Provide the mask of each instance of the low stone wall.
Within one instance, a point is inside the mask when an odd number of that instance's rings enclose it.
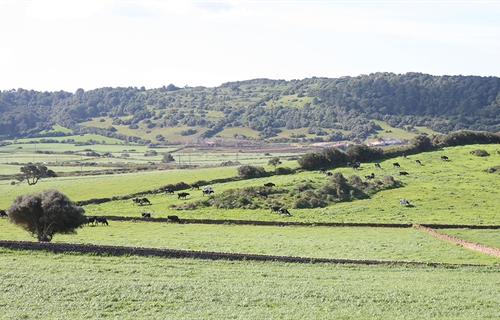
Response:
[[[324,263],[347,264],[379,265],[383,264],[390,265],[455,265],[482,266],[484,265],[462,264],[430,263],[423,262],[401,261],[367,260],[341,259],[316,258],[304,257],[282,256],[215,252],[183,250],[135,247],[114,246],[83,244],[61,243],[27,242],[25,241],[10,241],[0,240],[0,247],[16,250],[35,250],[52,252],[56,253],[75,252],[85,254],[111,255],[116,256],[126,255],[153,256],[169,258],[187,258],[213,260],[230,260],[243,261],[247,260],[258,261],[275,261],[297,263]]]
[[[500,249],[495,247],[488,246],[477,243],[471,242],[458,238],[438,232],[426,226],[418,224],[414,224],[414,228],[415,227],[436,237],[453,243],[458,244],[466,248],[493,256],[500,257]]]

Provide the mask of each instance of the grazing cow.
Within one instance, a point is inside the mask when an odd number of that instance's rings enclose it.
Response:
[[[393,167],[398,167],[399,169],[400,165],[400,164],[396,162],[394,164],[393,162]]]
[[[256,192],[257,196],[263,197],[267,199],[268,198],[268,194],[266,192],[260,191],[258,191]]]
[[[2,217],[8,217],[8,216],[5,210],[0,210],[0,217],[4,218]]]
[[[416,161],[415,159],[415,163],[419,165],[421,165],[421,161],[417,159]]]
[[[179,216],[173,215],[172,216],[168,216],[167,218],[167,222],[172,222],[181,223],[181,220],[177,217]]]
[[[133,204],[140,204],[141,202],[139,198],[133,198],[132,200]]]
[[[91,224],[94,225],[97,221],[96,222],[97,218],[96,216],[92,217],[87,217],[87,225]]]
[[[96,224],[98,225],[100,222],[102,225],[106,224],[104,225],[109,225],[107,219],[104,217],[96,217]]]
[[[191,184],[191,190],[197,189],[198,191],[199,189],[199,185],[195,183],[193,184]]]
[[[326,172],[325,175],[328,176],[333,176],[333,173],[331,172]]]
[[[275,187],[275,184],[270,182],[263,185],[266,187]]]
[[[375,178],[375,174],[373,173],[370,174],[372,175],[366,175],[365,178],[366,179],[368,180],[373,179]]]
[[[170,194],[174,194],[174,190],[171,188],[166,188],[164,189],[165,193]]]
[[[381,166],[380,163],[376,163],[374,164],[375,168],[379,168],[380,170]]]
[[[139,198],[139,202],[142,206],[142,204],[146,204],[146,203],[150,205],[151,205],[151,201],[150,203],[149,199],[145,198],[141,198],[140,200]]]
[[[142,212],[142,214],[141,212],[142,218],[147,219],[151,218],[151,213],[146,212]]]
[[[322,173],[326,173],[326,169],[322,167],[322,168],[319,169],[319,172]]]
[[[214,190],[210,188],[211,189],[203,189],[202,192],[203,196],[212,194],[213,192],[214,194]]]
[[[353,164],[349,161],[348,163],[347,161],[347,167],[351,167],[352,165]]]
[[[276,212],[280,213],[279,212],[281,208],[278,206],[273,206],[269,209],[271,209],[271,213]]]
[[[400,205],[402,205],[409,206],[410,204],[408,200],[404,199],[400,199]]]
[[[401,171],[400,170],[399,175],[403,176],[404,174],[404,176],[409,175],[409,173],[405,171]]]
[[[446,161],[448,161],[449,160],[448,156],[441,156],[441,160]]]
[[[352,166],[353,169],[357,169],[360,168],[361,165],[360,162],[355,162]]]
[[[281,214],[291,215],[289,211],[285,208],[280,208],[279,211],[280,215]]]
[[[178,199],[186,199],[186,197],[190,195],[189,193],[185,192],[182,192],[178,193]]]

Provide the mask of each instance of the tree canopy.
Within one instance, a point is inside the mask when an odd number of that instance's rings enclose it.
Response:
[[[83,214],[85,209],[79,207],[66,196],[57,190],[53,189],[49,189],[42,192],[18,196],[14,200],[10,206],[6,211],[7,212],[9,221],[27,231],[41,242],[50,242],[56,233],[65,234],[76,233],[76,229],[88,221]]]

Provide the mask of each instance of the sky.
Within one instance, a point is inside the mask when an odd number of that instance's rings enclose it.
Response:
[[[173,84],[179,87],[216,87],[226,82],[263,78],[289,80],[316,77],[334,78],[379,72],[405,73],[416,72],[438,75],[500,76],[500,1],[258,1],[107,1],[103,0],[15,1],[0,0],[0,90],[24,89],[42,91],[75,91],[80,88],[88,90],[104,87],[143,87],[150,89]]]

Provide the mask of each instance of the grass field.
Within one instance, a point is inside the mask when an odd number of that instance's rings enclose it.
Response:
[[[220,209],[201,207],[194,210],[179,210],[172,207],[205,199],[199,190],[186,190],[192,194],[185,201],[163,193],[146,195],[153,205],[133,205],[131,199],[84,206],[87,215],[137,217],[137,221],[111,221],[109,226],[85,226],[75,235],[56,235],[52,241],[147,247],[332,258],[484,264],[488,267],[444,266],[398,266],[394,265],[372,266],[324,264],[318,263],[304,264],[243,261],[239,262],[151,258],[130,256],[120,257],[0,250],[0,279],[5,291],[0,297],[0,312],[7,319],[33,318],[208,319],[402,319],[482,319],[499,317],[500,259],[475,252],[435,238],[416,229],[341,227],[288,227],[222,225],[174,224],[140,221],[140,212],[150,212],[154,218],[174,214],[183,219],[227,219],[320,222],[433,223],[489,225],[498,225],[498,173],[488,173],[484,169],[499,165],[498,145],[472,145],[446,148],[417,155],[380,161],[381,169],[374,168],[373,163],[362,163],[361,169],[335,168],[347,178],[353,174],[363,177],[373,172],[378,179],[388,174],[401,181],[402,187],[379,192],[367,199],[333,204],[324,208],[296,209],[290,196],[270,195],[269,199],[254,198],[257,209]],[[10,181],[0,180],[0,208],[6,208],[17,195],[55,188],[66,194],[75,201],[129,194],[180,182],[188,183],[237,176],[237,167],[216,167],[151,171],[122,174],[44,179],[34,186],[11,186]],[[317,172],[302,171],[296,174],[212,184],[216,197],[223,192],[273,182],[281,189],[291,190],[300,184],[323,184],[328,178]],[[499,247],[500,239],[496,230],[446,229],[438,231],[474,242]],[[0,223],[1,239],[34,241],[29,235],[3,219]],[[293,215],[283,216],[269,211],[271,201],[284,201]],[[250,161],[258,161],[269,171],[275,169],[267,164],[268,155],[253,153]],[[477,157],[469,153],[476,149],[486,149],[491,156]],[[410,200],[411,206],[400,206],[401,197]],[[282,166],[295,167],[295,161],[286,161]],[[451,161],[440,161],[441,155],[447,155]],[[399,176],[399,171],[409,171],[409,176]],[[393,168],[392,162],[399,162],[402,168]],[[414,164],[418,158],[423,165]]]
[[[14,252],[0,248],[0,277],[3,293],[0,297],[0,312],[4,319],[324,319],[492,319],[500,317],[499,272],[498,267],[378,266],[322,264],[301,264],[270,262],[243,262],[135,257],[113,257],[35,252]]]

